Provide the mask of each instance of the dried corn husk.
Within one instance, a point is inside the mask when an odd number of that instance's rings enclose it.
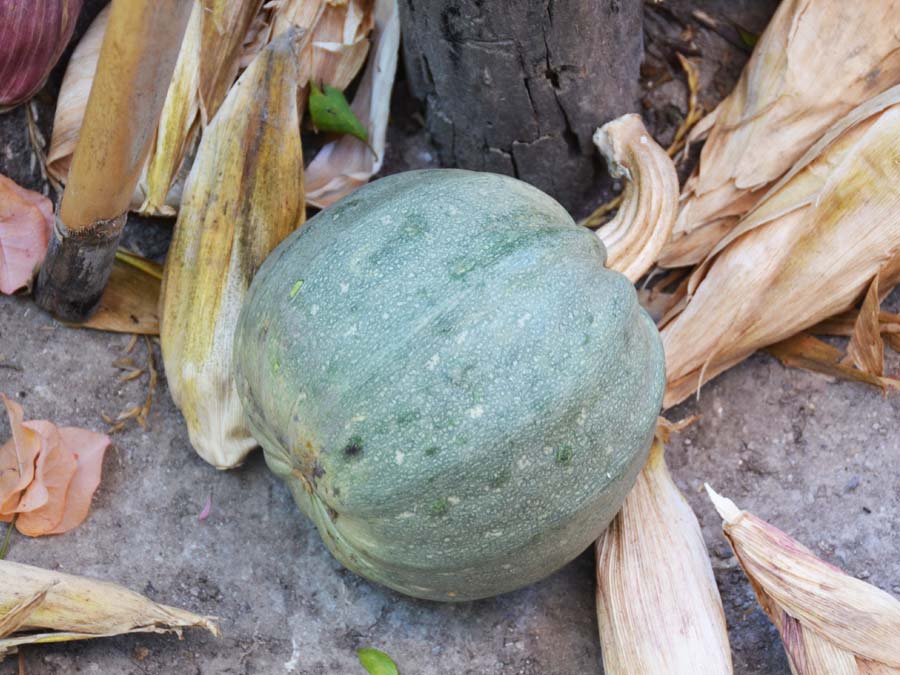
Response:
[[[245,39],[262,5],[262,0],[195,0],[192,15],[183,41],[158,128],[154,148],[148,159],[147,170],[139,188],[145,197],[138,211],[147,214],[174,215],[175,209],[168,202],[178,203],[177,196],[167,200],[184,160],[195,143],[201,123],[205,126],[218,109],[228,89],[236,78],[244,49]]]
[[[648,461],[619,513],[597,543],[597,607],[604,671],[608,675],[697,675],[732,674],[732,664],[723,608],[701,531],[695,515],[669,474],[665,464],[663,441],[655,438]]]
[[[301,81],[312,80],[320,85],[326,84],[342,90],[348,86],[362,67],[369,50],[369,37],[374,25],[374,0],[346,0],[342,2],[327,2],[323,0],[286,0],[275,8],[272,23],[272,29],[275,36],[292,25],[312,29],[312,37],[302,57]]]
[[[110,6],[106,6],[97,16],[76,46],[68,63],[57,100],[50,146],[47,157],[47,172],[54,180],[61,183],[65,182],[85,113],[87,102],[110,12]]]
[[[220,469],[238,465],[256,444],[246,428],[232,377],[232,336],[238,313],[255,272],[275,246],[304,221],[303,166],[297,98],[299,69],[297,56],[309,35],[293,28],[277,38],[257,56],[232,89],[204,135],[185,187],[184,198],[165,266],[163,286],[161,338],[162,352],[172,397],[184,415],[192,444],[202,457]]]
[[[372,35],[372,52],[352,103],[353,112],[367,129],[371,148],[356,138],[345,136],[324,146],[309,165],[306,178],[306,198],[310,204],[320,207],[328,206],[367,182],[381,167],[384,151],[391,92],[396,69],[400,32],[399,14],[396,0],[375,0],[374,29]]]
[[[369,50],[369,38],[375,23],[375,0],[349,0],[340,3],[323,0],[288,0],[263,6],[261,0],[196,0],[162,114],[155,142],[132,202],[132,209],[148,215],[175,215],[182,196],[183,181],[192,161],[192,155],[203,127],[211,120],[242,64],[248,63],[259,49],[292,26],[312,33],[299,54],[299,105],[304,107],[309,79],[344,90],[361,69]],[[73,54],[60,94],[48,160],[50,175],[64,183],[96,66],[108,14],[106,10],[99,15]],[[395,15],[393,23],[386,20],[387,39],[378,39],[382,45],[379,60],[361,84],[354,102],[356,114],[367,124],[378,158],[383,154],[389,99],[396,62],[399,21]],[[336,141],[325,146],[323,158],[311,170],[317,186],[337,190],[338,197],[368,180],[380,167],[380,161],[367,151],[361,154],[353,144]],[[396,0],[385,3],[396,10]],[[375,37],[384,33],[384,24]]]
[[[900,601],[880,589],[848,575],[836,567],[817,558],[807,548],[781,531],[750,513],[738,509],[732,501],[719,495],[707,486],[708,493],[724,522],[724,532],[748,578],[760,604],[780,633],[794,675],[895,675],[900,673]]]
[[[596,231],[607,250],[607,267],[622,273],[634,283],[656,262],[657,256],[668,239],[675,217],[678,193],[678,179],[674,165],[667,152],[655,143],[637,114],[628,114],[610,122],[596,130],[593,139],[598,149],[606,158],[611,176],[626,179],[622,203],[613,219]]]
[[[900,230],[895,222],[900,203],[900,148],[895,141],[900,133],[900,87],[895,87],[858,108],[832,128],[738,225],[714,247],[709,257],[692,273],[684,301],[665,318],[662,336],[667,358],[668,381],[664,404],[667,408],[681,401],[706,381],[763,347],[774,344],[830,316],[851,309],[880,273],[883,289],[896,283],[896,259],[900,251]]]
[[[663,266],[689,265],[701,261],[711,249],[763,195],[768,188],[787,171],[829,127],[867,99],[900,82],[900,34],[896,29],[896,18],[900,13],[900,0],[867,0],[850,4],[836,0],[784,0],[757,44],[734,90],[698,128],[710,131],[697,168],[683,190],[680,208],[672,238],[660,258]]]
[[[185,627],[201,627],[218,636],[219,630],[213,618],[201,616],[188,611],[156,603],[141,595],[116,584],[72,575],[7,561],[0,561],[0,658],[26,644],[54,643],[138,632],[180,632]]]

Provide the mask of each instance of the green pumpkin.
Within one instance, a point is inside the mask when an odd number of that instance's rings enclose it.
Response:
[[[235,350],[237,387],[254,436],[263,446],[269,468],[287,481],[300,508],[315,522],[328,548],[346,567],[367,578],[413,596],[438,600],[470,600],[509,591],[546,577],[586,549],[616,514],[647,456],[664,390],[664,358],[657,329],[637,303],[635,289],[623,275],[605,269],[605,248],[592,232],[576,225],[559,203],[535,188],[506,176],[457,170],[425,170],[394,175],[367,185],[320,213],[282,243],[258,271],[238,323]]]

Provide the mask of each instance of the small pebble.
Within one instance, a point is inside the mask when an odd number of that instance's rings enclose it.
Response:
[[[844,492],[850,492],[855,490],[859,487],[860,483],[860,479],[858,475],[853,475],[847,482],[844,487]]]

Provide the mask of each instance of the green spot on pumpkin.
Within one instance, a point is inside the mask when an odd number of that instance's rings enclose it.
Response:
[[[294,284],[291,289],[289,299],[293,299],[297,294],[304,283],[304,279],[298,279]]]
[[[494,489],[499,489],[508,484],[511,479],[511,473],[509,469],[504,469],[494,476],[489,482],[489,486]]]
[[[439,517],[445,515],[449,509],[449,502],[443,498],[438,498],[432,502],[429,508],[429,511],[432,516]]]
[[[555,454],[555,460],[558,465],[565,466],[571,463],[574,453],[573,449],[567,445],[563,445],[556,449]]]
[[[413,422],[417,421],[421,418],[421,414],[418,410],[402,411],[396,415],[396,421],[399,426],[406,426]]]

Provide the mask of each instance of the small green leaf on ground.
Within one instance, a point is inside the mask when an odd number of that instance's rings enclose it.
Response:
[[[387,654],[377,649],[371,648],[361,648],[357,652],[360,661],[363,666],[370,675],[400,675],[395,663]]]
[[[313,126],[318,131],[330,132],[349,135],[357,138],[368,144],[368,133],[366,128],[355,115],[342,91],[328,85],[323,86],[324,91],[319,89],[315,83],[311,83],[311,92],[309,98],[309,109]]]
[[[756,45],[759,39],[759,35],[745,29],[735,23],[735,27],[740,37],[741,41],[748,49],[752,50]]]

